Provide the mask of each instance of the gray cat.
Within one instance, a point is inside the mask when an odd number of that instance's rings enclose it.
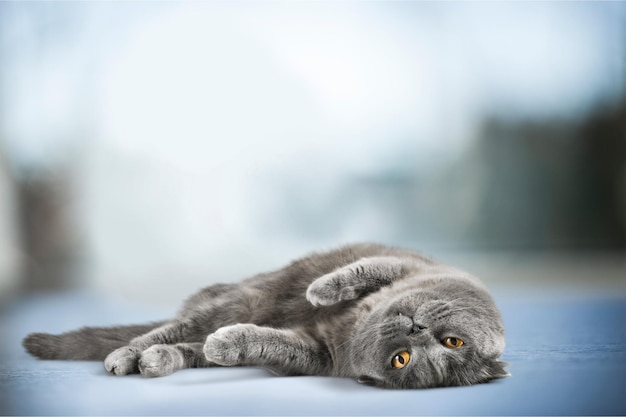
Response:
[[[504,350],[504,331],[499,312],[483,284],[468,274],[428,259],[413,251],[372,244],[357,244],[324,253],[315,253],[293,262],[281,270],[257,275],[237,284],[219,284],[207,287],[189,298],[173,320],[143,325],[97,328],[87,327],[59,335],[33,333],[22,341],[28,352],[42,359],[103,360],[108,373],[119,375],[138,373],[150,377],[164,376],[182,368],[245,365],[262,366],[279,375],[318,375],[352,377],[365,384],[393,388],[421,388],[481,383],[508,375],[498,358]]]

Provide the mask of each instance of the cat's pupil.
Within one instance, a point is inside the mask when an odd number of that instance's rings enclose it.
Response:
[[[396,356],[398,357],[396,357],[398,361],[400,364],[404,364],[405,362],[404,358],[402,356],[398,355]]]
[[[450,338],[450,344],[455,345],[457,345],[457,339],[455,338]]]

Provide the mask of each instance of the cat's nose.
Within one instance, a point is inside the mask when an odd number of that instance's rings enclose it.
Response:
[[[414,324],[412,328],[412,332],[415,333],[419,333],[426,329],[427,329],[427,327],[419,324]]]

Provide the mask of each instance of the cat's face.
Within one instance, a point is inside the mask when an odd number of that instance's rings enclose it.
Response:
[[[453,282],[447,282],[421,290],[397,291],[389,301],[377,303],[365,321],[359,326],[353,339],[351,352],[352,366],[362,383],[391,388],[419,388],[475,384],[508,375],[498,358],[504,349],[504,331],[498,311],[486,292]]]

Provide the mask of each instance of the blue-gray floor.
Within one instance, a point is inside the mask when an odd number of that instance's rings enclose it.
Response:
[[[116,377],[107,375],[99,362],[40,361],[32,358],[21,349],[20,341],[27,333],[35,331],[59,332],[86,325],[100,325],[139,322],[164,318],[174,311],[142,309],[86,293],[73,293],[19,300],[4,308],[1,320],[0,412],[13,415],[113,415],[164,415],[238,415],[255,414],[288,415],[559,415],[626,415],[626,300],[619,294],[604,296],[571,295],[566,297],[502,291],[495,293],[507,327],[507,349],[504,359],[510,363],[511,377],[480,386],[408,391],[385,390],[363,386],[347,379],[315,377],[280,378],[258,368],[220,368],[183,370],[165,378],[147,379],[140,376]]]

